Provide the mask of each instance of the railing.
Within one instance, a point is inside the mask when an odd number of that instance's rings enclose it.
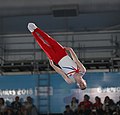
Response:
[[[85,65],[87,69],[109,69],[109,71],[115,71],[114,67],[115,69],[116,67],[118,71],[119,69],[119,46],[120,42],[119,38],[120,36],[120,32],[119,30],[117,31],[111,31],[91,32],[77,32],[57,33],[49,33],[52,37],[64,46],[72,47],[76,53],[78,57]],[[22,71],[26,70],[27,71],[34,71],[35,66],[37,65],[39,70],[40,71],[44,70],[45,72],[46,67],[48,64],[48,60],[45,54],[38,45],[36,41],[34,39],[32,35],[24,34],[17,35],[13,34],[15,35],[8,35],[0,36],[3,40],[0,45],[1,46],[3,47],[1,55],[1,71],[5,72]],[[116,57],[118,57],[118,61],[115,61]]]

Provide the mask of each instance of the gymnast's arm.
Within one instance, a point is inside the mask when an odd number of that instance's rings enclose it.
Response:
[[[58,67],[54,64],[52,60],[49,60],[50,64],[56,72],[60,74],[68,84],[72,83],[71,79],[69,79],[67,75]]]
[[[76,54],[73,49],[69,47],[65,47],[65,49],[69,51],[74,61],[75,63],[76,61],[76,63],[82,72],[85,73],[86,72],[86,68],[84,66],[79,60]]]

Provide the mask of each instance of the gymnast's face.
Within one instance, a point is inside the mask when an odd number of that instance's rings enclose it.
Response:
[[[79,75],[81,74],[76,74],[78,75],[74,76],[75,79],[79,88],[82,90],[86,89],[87,85],[85,80]]]
[[[77,83],[78,87],[82,90],[85,90],[86,89],[86,85],[82,83]]]

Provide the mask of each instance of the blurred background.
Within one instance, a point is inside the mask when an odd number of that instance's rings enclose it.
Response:
[[[1,83],[0,87],[1,95],[6,100],[13,101],[15,96],[17,96],[17,92],[13,96],[9,91],[14,90],[15,92],[22,91],[22,93],[19,93],[20,98],[25,98],[29,95],[34,98],[36,106],[40,114],[62,113],[66,104],[68,104],[71,99],[73,95],[77,97],[81,101],[83,97],[86,93],[91,96],[92,101],[97,94],[96,90],[100,93],[101,91],[105,92],[99,95],[103,98],[108,95],[115,100],[119,100],[120,84],[119,82],[120,78],[119,74],[120,74],[120,0],[67,0],[68,1],[62,0],[59,1],[55,0],[22,0],[18,1],[14,0],[8,0],[6,1],[0,0],[0,65]],[[27,29],[27,25],[29,22],[33,22],[40,28],[47,33],[64,46],[72,47],[76,53],[81,62],[83,63],[87,70],[85,77],[88,83],[88,89],[85,91],[80,91],[75,84],[69,86],[59,77],[54,77],[59,75],[54,72],[50,66],[47,58],[45,54],[38,45],[31,34]],[[29,90],[34,93],[24,93]],[[56,100],[59,96],[59,105]],[[8,95],[4,93],[7,89]],[[114,90],[110,91],[112,87]],[[109,88],[109,92],[106,88]],[[58,106],[55,106],[57,102]],[[101,82],[100,84],[99,79]]]

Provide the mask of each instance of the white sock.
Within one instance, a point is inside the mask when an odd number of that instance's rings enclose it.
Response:
[[[33,23],[28,23],[28,28],[30,32],[32,32],[38,27]]]

